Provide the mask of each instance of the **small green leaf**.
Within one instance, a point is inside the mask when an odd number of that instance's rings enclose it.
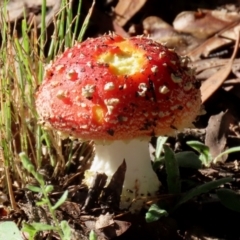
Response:
[[[61,197],[52,208],[54,211],[56,209],[63,204],[66,200],[68,196],[68,191],[66,190]]]
[[[238,212],[240,212],[240,194],[238,194],[234,191],[229,189],[220,189],[217,191],[217,195],[223,205],[231,210]]]
[[[71,238],[71,229],[67,221],[63,220],[65,221],[61,221],[60,224],[63,234],[64,237],[63,240],[70,240]]]
[[[0,239],[2,240],[6,239],[7,240],[22,240],[21,233],[18,228],[16,224],[14,222],[10,221],[5,221],[7,222],[1,222],[0,225]]]
[[[23,223],[23,226],[21,230],[23,232],[27,232],[29,236],[29,240],[33,240],[35,235],[36,235],[38,231],[31,225],[27,223]]]
[[[158,160],[159,159],[161,154],[163,150],[163,146],[166,142],[168,138],[169,137],[163,137],[161,136],[157,138],[157,142],[156,147],[155,158]]]
[[[33,174],[34,172],[35,174],[35,170],[34,166],[29,159],[25,152],[21,152],[19,155],[20,158],[24,168],[29,172]]]
[[[187,192],[183,195],[175,206],[173,210],[174,210],[180,206],[180,205],[184,203],[201,194],[211,191],[211,190],[216,188],[225,183],[233,181],[233,179],[231,178],[224,178],[220,179],[203,184],[192,189]]]
[[[31,226],[35,228],[37,232],[38,230],[38,232],[41,231],[47,231],[54,230],[57,228],[53,226],[50,226],[52,225],[37,222],[33,222],[32,224],[31,222]]]
[[[47,194],[53,191],[54,189],[53,185],[47,185],[45,188],[45,190]]]
[[[146,222],[153,222],[158,220],[162,217],[164,217],[168,216],[168,212],[164,209],[162,209],[156,204],[152,204],[149,209],[145,216]]]
[[[89,236],[89,240],[97,240],[97,234],[92,230],[91,229]]]
[[[235,152],[239,152],[240,151],[240,147],[233,147],[231,148],[230,148],[220,154],[216,157],[215,158],[213,161],[215,164],[218,160],[218,159],[222,157],[223,155]]]
[[[155,172],[164,162],[164,157],[160,155],[163,151],[163,146],[167,140],[169,138],[167,137],[161,137],[161,136],[157,138],[157,141],[155,154],[155,158],[152,164],[152,167]]]
[[[190,151],[184,151],[175,154],[176,160],[177,160],[180,167],[188,168],[199,169],[202,167],[202,163],[199,158],[194,152]]]
[[[211,162],[212,162],[213,158],[212,157],[209,150],[209,147],[202,143],[198,141],[188,141],[187,144],[195,150],[200,153],[199,159],[201,160],[203,165],[207,167],[209,167]]]
[[[33,174],[34,176],[41,186],[43,186],[45,183],[43,177],[40,173],[36,172],[37,173]]]
[[[42,193],[42,189],[39,187],[31,185],[28,185],[27,187],[30,191],[40,193]]]
[[[38,206],[42,206],[48,204],[48,200],[42,197],[41,200],[36,202],[37,207]]]
[[[28,232],[29,231],[36,232],[36,230],[32,225],[25,222],[24,221],[22,231],[27,231]]]
[[[164,145],[163,148],[164,148],[165,156],[165,164],[167,176],[168,192],[171,194],[179,194],[181,191],[181,185],[179,169],[177,160],[176,160],[174,152],[171,149],[171,148],[166,145]]]

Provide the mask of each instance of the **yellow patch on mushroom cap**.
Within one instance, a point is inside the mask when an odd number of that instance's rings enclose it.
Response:
[[[138,49],[127,40],[123,41],[112,44],[112,46],[116,46],[116,49],[112,49],[100,55],[97,60],[100,63],[108,64],[112,72],[117,75],[126,75],[130,76],[135,74],[141,71],[145,66],[147,62],[147,60],[145,56],[145,52],[142,50]]]
[[[99,105],[95,105],[95,107],[94,105],[92,109],[93,117],[93,118],[96,122],[101,123],[103,122],[104,115],[104,111],[102,107]]]

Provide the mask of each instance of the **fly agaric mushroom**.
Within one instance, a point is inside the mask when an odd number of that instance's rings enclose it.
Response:
[[[148,38],[142,37],[133,37],[128,39],[112,34],[103,36],[93,39],[89,39],[82,43],[77,43],[72,48],[68,49],[52,63],[47,68],[45,78],[36,95],[36,105],[40,118],[49,126],[71,136],[87,140],[94,140],[96,144],[95,151],[95,157],[90,168],[85,175],[85,182],[90,185],[93,174],[100,172],[106,173],[110,179],[125,158],[127,167],[121,199],[121,206],[125,207],[130,205],[132,198],[155,196],[161,184],[151,166],[148,144],[151,136],[171,135],[190,125],[199,113],[201,105],[199,83],[195,78],[192,70],[187,67],[187,58],[181,58],[172,50]],[[143,200],[135,203],[133,209],[142,208]]]

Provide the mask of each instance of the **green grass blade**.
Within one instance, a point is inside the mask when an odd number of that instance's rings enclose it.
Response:
[[[229,189],[220,189],[217,191],[217,195],[223,205],[229,209],[240,213],[240,194],[238,194],[234,191]]]
[[[76,18],[73,34],[72,41],[72,45],[74,45],[74,41],[76,40],[77,33],[79,26],[80,16],[82,4],[82,0],[80,0],[78,6],[77,12],[76,14]]]
[[[201,160],[204,166],[209,167],[211,162],[213,161],[212,157],[210,153],[209,147],[202,143],[198,141],[188,141],[187,144],[195,150],[200,153],[199,159]]]
[[[45,44],[46,40],[46,0],[42,0],[41,15],[41,25],[40,42],[40,57],[38,75],[38,81],[39,83],[42,82],[43,76],[43,65],[45,56],[44,51]]]
[[[174,152],[173,152],[169,146],[165,145],[163,145],[164,150],[165,154],[165,164],[167,176],[168,192],[171,194],[179,194],[181,191],[181,185],[180,174],[177,160],[176,160]]]
[[[226,150],[217,156],[213,161],[215,164],[217,162],[219,158],[220,158],[224,155],[236,152],[240,152],[240,147],[233,147],[231,148],[230,148]]]
[[[233,179],[231,178],[223,178],[221,179],[220,179],[203,184],[192,189],[184,194],[181,198],[176,205],[173,210],[177,209],[180,205],[188,201],[201,194],[206,193],[226,183],[233,181]]]
[[[95,0],[93,0],[93,2],[91,8],[89,10],[88,14],[85,19],[82,26],[81,30],[78,37],[78,41],[82,42],[80,41],[82,41],[88,25],[90,20],[90,18],[92,14],[95,4]]]

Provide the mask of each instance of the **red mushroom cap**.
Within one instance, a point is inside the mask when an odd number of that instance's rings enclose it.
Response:
[[[36,107],[41,119],[53,128],[70,135],[84,139],[103,140],[123,140],[170,134],[189,126],[198,114],[201,105],[199,83],[195,78],[193,71],[186,66],[186,58],[179,58],[175,52],[156,42],[144,37],[134,37],[126,39],[116,35],[105,35],[94,39],[89,39],[82,43],[78,43],[73,47],[67,50],[52,63],[47,68],[44,81],[36,93]]]

